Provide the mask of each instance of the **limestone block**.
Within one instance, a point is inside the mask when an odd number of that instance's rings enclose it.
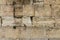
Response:
[[[23,4],[26,5],[30,4],[30,1],[32,0],[23,0]]]
[[[21,30],[20,38],[30,38],[31,36],[31,29],[28,29],[24,27],[22,27]]]
[[[52,11],[53,9],[52,14],[52,16],[59,19],[60,17],[60,5],[52,5]]]
[[[21,29],[21,33],[20,38],[42,38],[46,37],[46,31],[44,29],[32,28],[27,28],[25,29]]]
[[[23,16],[23,6],[18,6],[20,7],[15,7],[15,15],[16,17],[21,16]]]
[[[35,5],[35,16],[40,17],[51,17],[51,9],[49,5],[39,6],[41,5]]]
[[[15,25],[16,26],[23,26],[22,22],[22,18],[16,18],[14,19]]]
[[[33,20],[33,25],[37,27],[49,27],[47,26],[53,27],[53,25],[55,22],[53,18],[46,18],[34,17]]]
[[[0,4],[6,4],[6,0],[0,0]]]
[[[44,0],[44,4],[56,4],[56,0]]]
[[[48,40],[48,38],[20,38],[20,40]]]
[[[56,0],[56,4],[60,4],[60,0]]]
[[[12,4],[13,2],[13,0],[0,0],[0,4]]]
[[[0,8],[0,13],[1,15],[0,16],[12,16],[13,14],[13,6],[9,5],[1,5]]]
[[[55,24],[56,28],[58,28],[59,30],[60,26],[60,19],[55,19]]]
[[[51,28],[53,29],[50,29],[50,31],[47,31],[48,38],[60,38],[60,29],[55,28]]]
[[[33,3],[39,3],[45,1],[43,0],[33,0]]]
[[[37,28],[33,28],[32,30],[31,28],[31,38],[42,38],[46,37],[46,32],[44,28],[42,29]]]
[[[30,40],[48,40],[48,38],[33,38]]]
[[[13,29],[9,27],[4,27],[6,28],[0,28],[0,38],[10,38],[14,39],[19,38],[20,33],[18,32],[20,32],[19,29]]]
[[[44,0],[44,4],[60,4],[60,0]]]
[[[12,5],[14,0],[6,0],[6,4],[10,5],[11,4]]]
[[[22,5],[23,4],[23,0],[15,0],[13,1],[17,4],[14,5]]]
[[[0,38],[0,40],[19,40],[19,39],[7,38]]]
[[[28,27],[29,25],[29,27],[32,26],[32,22],[30,18],[31,17],[24,16],[22,19],[23,26],[24,25]]]
[[[13,10],[13,6],[11,5],[1,5],[0,8],[0,12],[4,12],[2,11],[6,12],[4,11],[12,12]]]
[[[49,38],[49,40],[60,40],[60,38]]]
[[[31,5],[25,5],[23,8],[23,15],[26,16],[34,16],[34,7]]]
[[[5,16],[7,17],[2,17],[2,26],[13,26],[14,24],[14,18],[13,17]]]

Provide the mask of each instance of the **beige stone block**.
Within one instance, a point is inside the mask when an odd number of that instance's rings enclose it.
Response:
[[[4,9],[5,7],[4,11],[12,12],[13,10],[13,6],[11,5],[4,5]]]
[[[22,19],[23,18],[16,18],[14,19],[15,25],[16,26],[23,26]]]
[[[23,15],[26,16],[34,16],[34,7],[31,5],[25,5],[23,9]]]
[[[26,5],[30,4],[31,0],[23,0],[23,4]]]
[[[17,4],[15,5],[22,4],[23,4],[23,0],[15,0],[13,1]]]
[[[12,17],[7,16],[5,17],[6,16],[2,17],[2,26],[14,26],[14,18]]]
[[[34,28],[32,29],[31,30],[31,38],[42,38],[46,37],[46,33],[45,29]]]
[[[24,27],[22,27],[21,30],[20,38],[30,38],[31,36],[31,29],[28,29]]]
[[[37,28],[39,29],[35,28],[28,28],[24,29],[21,29],[21,33],[20,38],[42,38],[46,37],[46,31],[43,29],[41,29]]]
[[[0,0],[0,4],[6,4],[6,0]]]
[[[55,28],[51,28],[53,29],[50,29],[50,31],[47,31],[48,38],[60,38],[60,29]]]
[[[18,32],[20,32],[18,28],[16,29],[15,29],[8,27],[3,27],[5,28],[0,28],[0,38],[10,38],[14,39],[19,38],[20,33]]]
[[[55,27],[59,29],[60,27],[60,19],[55,19]]]
[[[36,4],[44,3],[44,0],[33,0],[33,3]]]
[[[52,5],[52,11],[53,9],[52,14],[52,16],[59,19],[60,17],[60,5]]]
[[[13,12],[0,12],[2,17],[5,16],[13,16]]]
[[[10,5],[11,4],[12,5],[14,0],[6,0],[6,4]]]
[[[40,17],[51,17],[51,9],[49,5],[39,6],[41,5],[35,5],[35,16]]]
[[[56,4],[56,0],[44,0],[44,4]]]
[[[22,19],[23,26],[24,25],[28,27],[32,26],[32,22],[30,18],[31,17],[24,16]]]
[[[55,22],[53,18],[46,18],[34,17],[33,20],[33,26],[40,27],[49,27],[47,26],[52,27],[53,27],[53,25]]]
[[[12,16],[13,14],[13,6],[9,5],[1,5],[0,8],[0,16]]]
[[[13,0],[0,0],[0,4],[12,4],[13,2]]]
[[[56,4],[60,4],[60,0],[56,0]]]
[[[15,10],[15,16],[19,17],[17,16],[23,16],[23,6],[18,6],[20,7],[16,7]]]

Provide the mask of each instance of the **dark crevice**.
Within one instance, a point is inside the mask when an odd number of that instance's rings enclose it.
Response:
[[[17,2],[13,1],[13,15],[15,19],[15,6],[14,6],[16,3]]]
[[[33,17],[30,17],[31,21],[33,20]]]
[[[13,29],[16,29],[16,26],[13,26]]]

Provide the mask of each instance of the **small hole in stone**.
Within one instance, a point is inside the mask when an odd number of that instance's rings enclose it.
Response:
[[[30,17],[32,22],[33,18],[33,17]]]
[[[52,6],[51,3],[50,6]]]
[[[13,29],[16,29],[16,26],[14,26]]]

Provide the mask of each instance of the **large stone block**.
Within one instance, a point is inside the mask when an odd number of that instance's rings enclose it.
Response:
[[[1,5],[0,8],[0,16],[13,16],[13,6],[11,5]]]
[[[39,4],[45,1],[43,0],[33,0],[33,3],[37,4],[38,3]]]
[[[14,29],[10,27],[5,27],[3,28],[4,27],[0,28],[0,38],[10,38],[14,39],[19,38],[20,33],[18,32],[20,32],[19,29],[19,28]]]
[[[60,40],[60,38],[49,38],[49,40]]]
[[[34,16],[34,7],[31,5],[25,5],[23,8],[23,15],[26,16]]]
[[[30,17],[26,16],[25,15],[22,19],[22,21],[23,25],[28,27],[32,26],[32,22]]]
[[[23,4],[23,0],[15,0],[13,1],[17,4],[14,5],[22,5]]]
[[[56,0],[44,0],[44,4],[56,4]]]
[[[23,16],[23,6],[22,5],[18,7],[17,5],[15,8],[15,15],[16,17]]]
[[[14,26],[14,18],[13,17],[5,16],[7,17],[2,17],[2,26]]]
[[[58,18],[59,20],[60,16],[60,5],[52,5],[52,17],[55,17],[55,19]]]
[[[22,19],[23,18],[15,18],[14,20],[15,24],[14,22],[15,26],[23,26]]]
[[[42,29],[40,28],[32,28],[31,31],[31,38],[43,38],[47,37],[46,35],[46,31],[43,27]]]
[[[25,29],[21,29],[21,33],[20,38],[42,38],[46,37],[46,31],[44,29],[34,28],[27,28]]]
[[[13,4],[13,0],[0,0],[0,4]]]
[[[41,6],[39,5],[35,5],[35,16],[40,17],[51,17],[52,16],[51,13],[51,7],[48,5]]]
[[[49,32],[48,30],[47,33],[48,38],[60,38],[60,29],[56,28],[50,28]]]
[[[44,18],[38,17],[34,17],[33,20],[33,26],[40,27],[49,27],[47,26],[53,27],[53,25],[55,22],[53,18]]]
[[[25,5],[29,5],[31,1],[32,0],[23,0],[23,4]]]

